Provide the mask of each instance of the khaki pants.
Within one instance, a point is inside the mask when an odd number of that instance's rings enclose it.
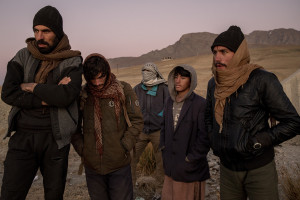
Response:
[[[221,200],[246,200],[248,196],[249,200],[279,200],[278,193],[278,180],[276,168],[274,160],[266,165],[257,169],[246,171],[232,171],[228,169],[222,165],[220,167],[220,186]]]
[[[199,182],[194,182],[188,183],[175,181],[171,178],[165,175],[165,179],[162,192],[162,200],[204,200],[205,198],[205,186],[206,182],[205,181]]]
[[[135,184],[137,179],[136,174],[136,168],[139,161],[140,157],[145,149],[149,142],[151,142],[153,147],[156,164],[156,169],[154,175],[156,179],[158,186],[158,188],[161,188],[163,183],[164,176],[164,172],[163,168],[161,151],[158,150],[160,139],[160,130],[149,134],[141,133],[135,146],[135,150],[132,157],[133,157],[131,165],[132,174],[133,180],[133,184]],[[161,193],[161,190],[156,192]]]

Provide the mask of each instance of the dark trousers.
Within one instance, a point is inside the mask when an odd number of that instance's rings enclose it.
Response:
[[[246,200],[248,196],[249,200],[279,200],[278,193],[278,181],[276,167],[274,159],[273,161],[262,167],[255,169],[247,171],[233,171],[227,168],[222,165],[220,167],[220,186],[221,200]]]
[[[1,195],[0,199],[3,200],[26,200],[25,199],[30,188],[33,180],[39,168],[43,176],[44,194],[46,200],[62,200],[65,187],[68,163],[68,156],[70,148],[70,144],[60,149],[59,149],[53,137],[52,133],[26,133],[18,131],[10,138],[8,145],[8,150],[4,164],[4,174],[2,184]]]
[[[122,168],[114,172],[105,175],[101,175],[96,172],[93,170],[87,167],[85,167],[86,178],[88,190],[91,200],[132,200],[133,198],[133,190],[131,173],[131,169],[130,165],[127,166]]]

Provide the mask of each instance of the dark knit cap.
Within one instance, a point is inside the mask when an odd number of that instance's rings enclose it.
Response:
[[[226,47],[231,50],[231,51],[236,52],[238,48],[244,39],[244,35],[241,30],[240,27],[236,26],[230,26],[228,30],[223,32],[219,35],[217,37],[214,41],[211,47],[212,52],[215,46],[222,46]]]
[[[60,40],[63,36],[64,35],[63,28],[63,22],[62,17],[59,12],[55,7],[50,6],[46,6],[42,8],[35,14],[33,21],[33,28],[37,25],[43,25],[51,29],[55,34],[58,38]]]

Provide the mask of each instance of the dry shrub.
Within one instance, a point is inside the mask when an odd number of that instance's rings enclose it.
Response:
[[[288,200],[300,200],[300,166],[298,163],[297,166],[293,168],[292,169],[292,173],[288,171],[288,169],[284,167],[281,170],[283,182],[283,190]]]
[[[141,175],[146,176],[148,176],[153,173],[156,167],[155,157],[154,154],[153,147],[151,143],[148,143],[147,147],[145,149],[140,158],[138,167],[141,173]]]
[[[156,186],[155,182],[156,183],[154,178],[150,176],[143,176],[139,178],[138,178],[137,182],[140,184],[138,184],[139,194],[141,196],[146,196],[150,194],[154,194],[156,190]]]

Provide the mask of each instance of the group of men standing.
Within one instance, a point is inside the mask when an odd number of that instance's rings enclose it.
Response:
[[[300,117],[284,92],[278,78],[258,65],[251,64],[247,43],[240,28],[234,25],[216,37],[211,47],[213,58],[212,70],[213,76],[208,83],[206,100],[194,92],[197,85],[197,74],[192,66],[182,64],[175,67],[170,71],[167,82],[154,63],[146,63],[142,69],[142,82],[133,88],[126,82],[117,80],[104,56],[96,53],[87,56],[83,62],[80,51],[72,51],[68,38],[63,29],[63,20],[58,10],[51,6],[45,6],[36,13],[33,20],[34,38],[26,39],[27,47],[20,50],[8,64],[6,76],[2,88],[1,97],[4,102],[12,106],[8,119],[9,123],[7,137],[10,137],[7,154],[4,164],[4,171],[0,200],[24,200],[39,168],[43,176],[45,199],[52,200],[63,199],[68,165],[68,157],[71,143],[81,157],[85,170],[88,191],[91,199],[124,200],[133,200],[133,186],[136,182],[136,166],[142,153],[149,142],[153,145],[156,162],[156,179],[158,184],[162,186],[162,191],[156,191],[153,199],[203,200],[205,196],[205,181],[210,177],[207,154],[210,149],[220,158],[220,183],[221,199],[228,200],[255,199],[278,199],[277,174],[274,159],[274,146],[299,134],[300,126]],[[277,125],[269,126],[269,116],[277,120]],[[82,73],[87,83],[82,86]]]

